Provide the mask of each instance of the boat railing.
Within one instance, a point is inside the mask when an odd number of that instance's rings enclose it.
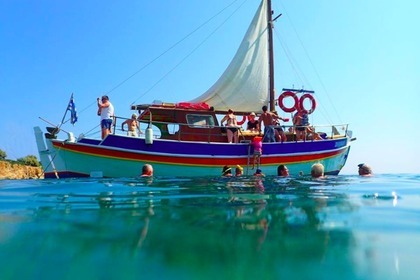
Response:
[[[153,138],[158,139],[165,139],[189,141],[223,142],[227,142],[226,129],[228,127],[210,124],[192,124],[168,122],[152,120],[154,121],[149,120],[146,122],[140,122],[140,127],[143,133],[144,133],[147,127],[151,127],[153,131]],[[343,124],[339,125],[318,125],[310,126],[311,129],[322,137],[322,139],[332,139],[343,138],[347,136],[348,124]],[[288,142],[297,141],[296,132],[296,127],[292,125],[273,126],[279,131],[282,130],[285,134]],[[245,130],[241,127],[239,127],[239,142],[247,142],[256,136],[264,134],[254,131],[249,131]],[[117,119],[114,131],[117,130],[124,134],[120,129],[122,120],[118,126],[118,119],[126,120],[122,118],[117,118]],[[314,140],[314,137],[308,132],[304,140]],[[144,134],[140,134],[139,137],[144,137]]]

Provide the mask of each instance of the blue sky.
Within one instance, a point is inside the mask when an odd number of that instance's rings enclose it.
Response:
[[[129,116],[131,103],[149,103],[156,99],[171,102],[188,101],[206,91],[218,78],[232,58],[259,4],[259,0],[222,0],[110,1],[0,0],[0,111],[4,114],[0,126],[0,147],[11,159],[37,154],[33,126],[47,126],[39,117],[54,123],[61,121],[71,94],[73,92],[80,119],[74,127],[67,122],[62,129],[73,131],[76,136],[82,133],[98,132],[95,100],[99,96],[107,92],[119,116]],[[314,90],[319,105],[310,118],[313,124],[348,123],[358,141],[353,142],[348,162],[342,174],[356,174],[358,163],[365,162],[371,165],[375,173],[420,173],[420,150],[417,143],[420,134],[415,121],[418,117],[420,98],[420,53],[419,19],[420,2],[414,0],[390,1],[369,0],[333,1],[273,0],[274,15],[283,14],[275,24],[276,66],[276,88],[293,87]],[[225,11],[158,59],[161,54],[226,7]],[[226,20],[226,24],[217,29]]]

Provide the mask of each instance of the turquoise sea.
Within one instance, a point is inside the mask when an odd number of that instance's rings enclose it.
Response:
[[[0,180],[0,279],[398,279],[420,279],[420,175],[396,175],[378,175],[366,177],[338,175],[319,180],[300,178],[283,179],[276,177],[207,178],[157,177],[150,179],[132,178],[116,179],[20,180]]]

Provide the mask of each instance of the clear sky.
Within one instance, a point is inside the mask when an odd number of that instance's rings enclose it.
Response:
[[[217,80],[232,58],[259,4],[259,0],[167,0],[163,1],[53,0],[0,0],[0,109],[2,113],[0,147],[12,159],[37,154],[33,126],[48,126],[39,116],[53,123],[60,123],[72,92],[79,115],[79,120],[74,127],[68,122],[63,125],[63,129],[73,131],[75,135],[99,132],[99,119],[96,115],[96,98],[107,92],[116,109],[116,115],[124,117],[131,115],[130,107],[132,103],[151,103],[154,99],[169,102],[188,101],[204,92]],[[312,124],[347,123],[357,141],[353,142],[349,158],[342,174],[356,174],[358,162],[370,163],[375,173],[420,173],[419,129],[415,122],[420,112],[420,16],[420,1],[412,0],[389,1],[373,0],[333,1],[273,0],[274,15],[283,14],[275,23],[276,67],[276,89],[295,87],[315,90],[318,106],[310,120]],[[210,23],[191,33],[210,19]]]

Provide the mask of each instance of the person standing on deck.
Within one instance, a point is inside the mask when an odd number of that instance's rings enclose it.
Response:
[[[98,115],[100,115],[101,119],[101,129],[102,131],[101,136],[103,140],[107,135],[111,133],[111,129],[113,122],[114,112],[114,108],[107,95],[105,95],[100,98],[97,98],[98,111]]]
[[[269,113],[267,105],[262,107],[263,112],[259,118],[259,120],[258,120],[260,124],[263,123],[264,125],[264,133],[263,142],[276,142],[275,135],[274,126],[276,122],[276,120],[279,120],[286,121],[287,119],[282,118],[272,112],[270,112]]]
[[[236,117],[234,114],[232,109],[229,109],[227,114],[223,117],[221,121],[221,125],[223,125],[223,122],[226,121],[226,129],[228,141],[228,143],[232,143],[232,139],[233,141],[233,143],[238,143],[239,138],[238,135],[239,128]]]
[[[137,120],[137,115],[133,113],[131,119],[128,119],[124,121],[121,125],[121,130],[124,131],[124,125],[127,124],[128,128],[127,135],[130,136],[136,137],[138,136],[137,131],[138,130],[141,135],[142,132],[138,123]]]

